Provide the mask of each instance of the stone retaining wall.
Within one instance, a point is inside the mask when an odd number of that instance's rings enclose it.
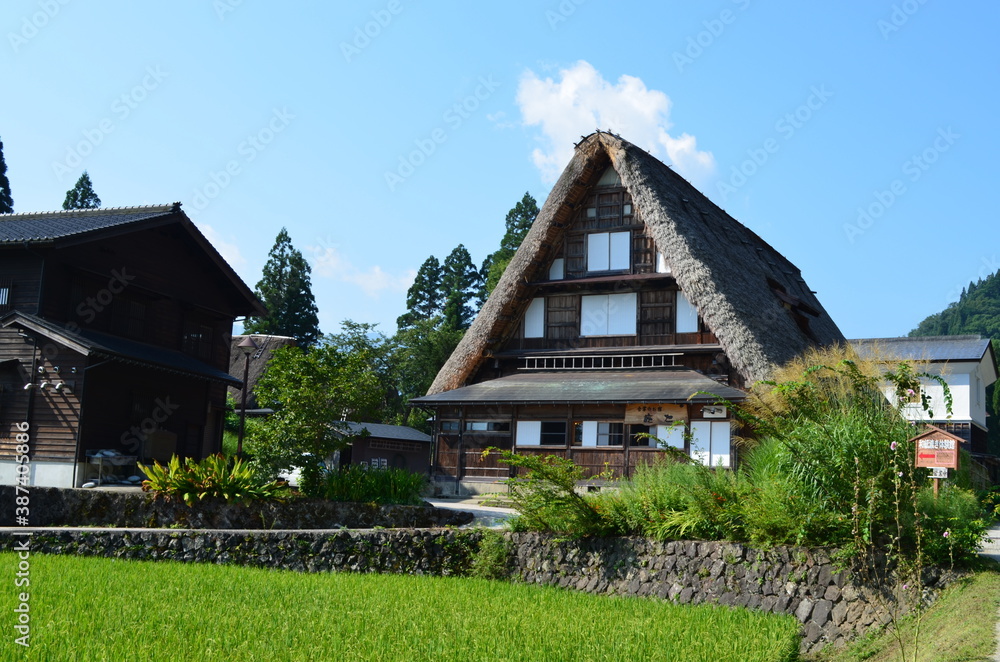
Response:
[[[372,504],[338,503],[322,499],[295,499],[284,502],[272,501],[252,501],[245,503],[228,503],[220,499],[206,499],[189,507],[181,501],[168,501],[140,491],[119,491],[30,487],[29,491],[30,503],[30,526],[95,526],[149,528],[177,526],[199,529],[323,529],[344,528],[359,529],[379,527],[392,528],[425,528],[468,524],[474,517],[469,513],[426,506],[380,506]],[[0,503],[15,504],[15,486],[3,485],[0,489]],[[0,526],[14,526],[14,508],[0,509]]]
[[[638,538],[569,540],[541,534],[504,533],[511,549],[506,570],[512,580],[610,595],[648,596],[686,604],[715,603],[793,615],[802,623],[802,651],[811,653],[830,643],[840,645],[889,620],[894,604],[892,586],[865,584],[833,564],[826,549],[783,548],[761,551],[740,544],[709,542],[659,542]],[[482,538],[482,530],[425,529],[312,531],[219,531],[36,529],[29,539],[32,552],[99,556],[147,560],[171,560],[244,565],[312,572],[338,571],[452,575],[466,574]],[[923,599],[930,603],[945,585],[960,575],[931,568],[925,575]],[[0,546],[9,550],[26,539],[13,533],[24,529],[0,530]]]
[[[368,573],[447,575],[463,574],[468,568],[481,535],[477,530],[425,529],[308,531],[216,530],[153,530],[131,529],[90,531],[78,529],[22,529],[0,529],[1,549],[10,550],[27,540],[31,553],[66,554],[138,560],[167,560],[238,565],[310,572],[346,571]],[[14,535],[14,531],[32,531],[30,536]]]
[[[893,581],[877,584],[870,575],[885,576],[884,566],[879,573],[868,573],[869,580],[863,584],[857,574],[838,569],[829,556],[829,550],[784,547],[761,551],[740,544],[718,542],[658,542],[640,538],[566,540],[540,534],[511,534],[514,558],[509,569],[516,580],[611,595],[652,596],[684,604],[714,603],[793,615],[802,623],[802,652],[815,652],[830,642],[838,646],[861,635],[871,628],[889,622],[892,610],[898,610],[897,616],[909,610],[892,598],[896,589]],[[922,598],[927,603],[960,574],[929,567],[925,572]]]

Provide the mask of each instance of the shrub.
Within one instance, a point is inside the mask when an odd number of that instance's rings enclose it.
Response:
[[[303,491],[308,496],[314,496],[340,502],[374,503],[382,505],[394,504],[399,505],[421,505],[423,501],[421,495],[426,486],[426,476],[401,469],[393,468],[377,469],[364,467],[360,465],[347,465],[338,470],[317,472],[315,476],[304,482]]]
[[[513,545],[503,532],[494,530],[484,530],[478,549],[473,557],[469,575],[480,579],[502,580],[507,579],[510,574],[510,568],[513,551]]]
[[[153,466],[136,465],[147,477],[142,486],[144,491],[152,491],[154,495],[166,498],[181,498],[188,506],[205,498],[218,497],[230,502],[260,499],[278,499],[290,497],[291,492],[286,483],[276,481],[262,482],[251,468],[240,459],[230,460],[220,454],[207,457],[200,462],[189,459],[183,460],[174,454],[166,466],[154,460]]]
[[[501,462],[525,469],[523,474],[507,480],[512,504],[519,515],[510,522],[511,529],[518,531],[528,530],[566,534],[577,536],[602,535],[611,532],[612,528],[596,509],[593,501],[576,492],[577,484],[584,478],[584,470],[571,460],[551,455],[521,455],[508,451],[498,451],[494,448],[488,448],[483,453],[500,452]]]
[[[617,491],[598,496],[594,501],[598,510],[614,527],[618,533],[629,535],[642,535],[662,540],[689,537],[708,539],[742,539],[743,526],[739,516],[739,505],[750,487],[741,475],[733,472],[713,469],[697,464],[677,463],[667,458],[650,465],[640,465],[631,480],[622,481]]]
[[[948,484],[943,484],[935,500],[932,487],[925,487],[918,492],[917,503],[919,511],[923,517],[925,553],[932,562],[966,562],[976,558],[976,551],[986,538],[989,525],[989,515],[973,492]]]

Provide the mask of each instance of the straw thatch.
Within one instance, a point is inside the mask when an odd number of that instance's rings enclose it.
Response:
[[[542,280],[578,205],[609,164],[615,168],[656,245],[665,258],[676,281],[718,339],[732,364],[748,382],[767,378],[773,369],[812,345],[845,341],[843,335],[803,280],[798,269],[763,240],[722,210],[675,172],[643,150],[612,134],[599,132],[584,138],[548,197],[527,236],[470,329],[437,376],[427,394],[438,393],[460,387],[472,376],[491,351],[514,332],[533,292],[529,282]]]
[[[252,338],[258,349],[251,353],[250,357],[247,381],[247,409],[257,409],[258,405],[254,389],[258,381],[265,371],[273,352],[281,347],[297,345],[296,339],[291,337],[271,335],[252,334]],[[231,340],[230,363],[229,374],[242,381],[245,367],[245,355],[238,345],[247,335],[234,335]],[[238,404],[242,402],[242,388],[230,388],[229,392]]]

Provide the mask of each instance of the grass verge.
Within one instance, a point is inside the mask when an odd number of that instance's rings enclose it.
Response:
[[[86,661],[93,660],[197,660],[201,661],[356,660],[402,661],[441,660],[663,660],[721,662],[787,661],[797,659],[798,624],[794,618],[728,608],[684,607],[646,599],[605,597],[550,588],[461,578],[344,574],[308,574],[237,567],[167,562],[141,562],[34,554],[30,558],[30,587],[0,592],[0,612],[7,615],[6,635],[0,641],[0,660]],[[30,648],[15,645],[11,618],[19,591],[30,591]],[[15,576],[18,560],[14,553],[2,553],[0,563],[9,578]]]
[[[916,662],[987,662],[997,649],[996,626],[1000,604],[1000,567],[992,561],[984,561],[978,572],[948,588],[924,614],[920,623],[920,636]],[[817,662],[894,662],[902,659],[897,639],[891,632],[882,632],[861,640],[841,650],[830,649],[807,659]],[[907,662],[914,661],[912,645],[916,621],[910,616],[901,622],[901,634],[906,647]]]

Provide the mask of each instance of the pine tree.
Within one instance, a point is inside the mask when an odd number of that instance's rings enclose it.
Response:
[[[9,181],[6,175],[7,169],[3,154],[3,144],[0,140],[0,213],[13,213],[13,204]]]
[[[268,311],[268,316],[250,319],[243,325],[246,333],[282,335],[296,338],[300,346],[307,347],[316,342],[320,335],[318,320],[318,311],[311,289],[311,268],[298,250],[293,247],[286,229],[282,228],[277,237],[264,268],[261,280],[257,283],[255,292]]]
[[[420,266],[413,283],[407,292],[407,312],[397,319],[397,325],[400,330],[409,327],[421,320],[426,320],[441,313],[442,307],[441,281],[442,275],[441,266],[437,258],[432,255]]]
[[[443,309],[444,324],[447,329],[467,329],[471,324],[476,312],[470,305],[481,289],[481,280],[479,272],[475,267],[465,246],[460,244],[446,258],[443,265],[440,290],[444,302]]]
[[[91,180],[87,171],[84,171],[76,183],[74,187],[67,192],[63,205],[63,210],[80,209],[92,209],[101,207],[101,200],[94,191]]]
[[[527,191],[522,198],[507,214],[505,221],[506,231],[501,241],[500,248],[485,259],[480,271],[484,286],[480,299],[484,300],[494,288],[528,232],[539,212],[537,201]]]

